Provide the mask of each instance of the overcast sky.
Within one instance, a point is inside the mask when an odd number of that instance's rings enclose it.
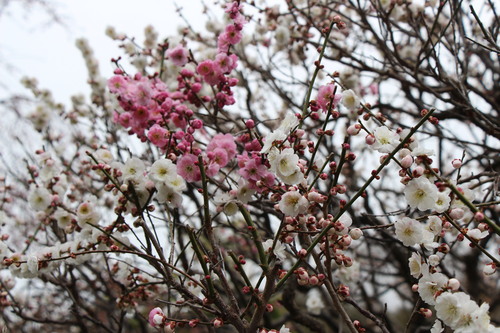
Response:
[[[105,28],[109,25],[115,26],[116,30],[138,38],[142,42],[144,27],[151,23],[162,37],[173,34],[182,22],[175,10],[174,0],[86,0],[58,1],[50,0],[64,24],[50,23],[50,17],[42,8],[35,6],[29,11],[13,2],[0,16],[0,95],[1,99],[10,93],[26,91],[18,82],[22,76],[33,76],[38,79],[41,87],[50,89],[58,102],[68,103],[69,96],[81,92],[87,92],[85,85],[87,74],[84,62],[74,43],[77,38],[84,37],[88,39],[99,61],[102,76],[112,76],[112,67],[109,60],[121,54],[116,43],[104,34]],[[202,27],[200,16],[202,8],[199,1],[182,1],[185,15],[191,19],[191,23],[196,27]]]

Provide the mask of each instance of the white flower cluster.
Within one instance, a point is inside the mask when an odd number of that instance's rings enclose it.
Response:
[[[475,301],[470,299],[470,296],[463,292],[458,292],[460,285],[459,281],[454,278],[449,279],[447,276],[439,272],[435,272],[433,266],[437,267],[440,259],[437,255],[430,255],[426,264],[418,253],[413,253],[409,260],[410,273],[414,278],[419,278],[418,287],[418,292],[423,301],[435,307],[436,315],[438,319],[431,332],[439,333],[443,331],[441,322],[453,329],[456,332],[464,333],[483,332],[500,332],[500,329],[495,327],[490,324],[490,318],[488,313],[489,305],[485,302],[479,307]]]
[[[251,200],[252,196],[256,191],[250,188],[248,182],[243,178],[238,179],[238,185],[237,189],[227,192],[223,192],[217,195],[213,198],[214,202],[226,215],[231,216],[236,214],[239,210],[239,204],[246,204]]]
[[[268,153],[272,146],[275,141],[284,141],[288,136],[290,131],[294,129],[299,123],[299,122],[295,114],[288,113],[285,118],[281,123],[279,127],[267,136],[264,145],[261,150],[261,153]]]
[[[102,96],[107,96],[106,91],[106,80],[100,75],[99,66],[99,62],[95,56],[93,51],[89,44],[88,40],[84,38],[78,38],[75,43],[77,47],[80,51],[85,61],[88,73],[89,78],[89,82],[91,89],[91,98],[93,102],[98,102],[104,104],[105,101],[102,100]]]
[[[179,208],[182,203],[182,191],[187,187],[184,180],[179,174],[178,176],[176,167],[171,160],[163,158],[153,163],[149,171],[148,176],[154,183],[157,190],[157,200],[161,203],[168,203]]]
[[[272,148],[268,156],[269,161],[271,166],[270,170],[283,182],[288,185],[293,185],[298,184],[304,181],[304,175],[301,171],[301,169],[299,166],[299,157],[294,152],[293,148],[287,148],[282,150],[281,153],[277,148]]]
[[[420,244],[424,245],[426,248],[431,249],[436,247],[439,245],[434,240],[434,236],[441,234],[441,220],[437,217],[434,216],[429,218],[429,222],[427,224],[423,224],[417,220],[406,217],[403,217],[395,222],[396,237],[406,246],[414,246]]]
[[[12,253],[4,243],[0,240],[0,255],[4,258],[3,265],[7,264],[12,275],[19,278],[34,278],[44,273],[48,273],[58,267],[63,262],[70,265],[79,265],[93,258],[90,254],[79,254],[94,247],[94,244],[98,243],[98,237],[103,233],[97,229],[87,229],[78,234],[78,238],[64,243],[60,243],[49,247],[40,248],[26,254]],[[120,238],[120,241],[125,244],[129,244],[128,239]],[[64,258],[64,260],[59,260],[59,258]]]

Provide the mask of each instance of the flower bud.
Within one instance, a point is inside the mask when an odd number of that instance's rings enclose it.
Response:
[[[460,282],[455,278],[450,278],[447,284],[450,289],[454,291],[457,291],[460,287]]]
[[[218,318],[216,318],[215,320],[214,318],[213,324],[215,328],[219,328],[223,326],[224,324],[222,319]]]
[[[413,157],[411,155],[407,155],[403,158],[402,158],[400,162],[403,168],[407,169],[408,168],[413,164]]]
[[[464,215],[465,213],[463,209],[459,208],[455,208],[451,210],[449,214],[452,219],[456,220],[461,219]]]
[[[355,228],[350,230],[349,234],[353,240],[357,240],[358,239],[363,235],[363,231],[362,230],[358,228]]]
[[[456,159],[452,160],[452,166],[456,169],[460,168],[462,165],[462,161],[459,159]]]
[[[494,263],[490,263],[490,264],[485,265],[483,269],[483,273],[488,276],[493,275],[496,271],[496,265]]]
[[[430,309],[426,308],[420,308],[419,311],[420,314],[426,318],[428,318],[432,317],[432,311]]]
[[[370,134],[365,137],[365,143],[369,145],[373,145],[374,144],[376,140],[374,135]]]
[[[349,126],[347,130],[347,132],[349,135],[353,135],[353,136],[358,134],[359,133],[361,129],[361,125],[359,124],[354,124],[350,126]]]
[[[475,220],[479,222],[484,220],[484,213],[483,213],[479,211],[475,213],[474,218]]]

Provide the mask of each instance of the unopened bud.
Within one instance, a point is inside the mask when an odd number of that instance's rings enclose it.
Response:
[[[350,230],[349,234],[353,240],[357,240],[358,239],[363,235],[363,231],[362,230],[358,228],[355,228]]]
[[[374,136],[375,135],[370,134],[366,136],[365,139],[366,144],[371,145],[373,145],[374,144],[376,140]]]
[[[455,278],[450,278],[447,284],[450,289],[454,291],[457,291],[460,287],[460,282]]]
[[[456,169],[460,168],[462,165],[462,161],[459,159],[456,159],[452,160],[452,166]]]
[[[496,265],[494,263],[490,263],[490,264],[485,265],[483,269],[483,273],[488,276],[493,275],[496,271]]]
[[[455,208],[451,210],[449,214],[452,219],[456,220],[461,219],[464,215],[465,213],[463,209],[459,208]]]
[[[420,314],[426,318],[428,318],[432,317],[432,311],[430,309],[426,308],[420,308],[419,311]]]

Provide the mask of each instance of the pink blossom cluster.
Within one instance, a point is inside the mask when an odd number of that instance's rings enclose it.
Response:
[[[201,83],[190,84],[188,88],[179,84],[178,91],[168,92],[166,85],[157,78],[150,78],[137,74],[133,77],[125,76],[123,72],[119,71],[108,82],[108,86],[111,92],[117,95],[119,104],[123,112],[114,111],[114,121],[124,127],[130,129],[128,134],[136,134],[143,142],[148,140],[161,149],[166,149],[169,142],[176,143],[177,150],[186,151],[194,140],[193,133],[203,127],[203,122],[199,119],[194,118],[194,111],[185,104],[192,99],[193,95],[201,90]],[[193,78],[194,73],[184,69],[180,74],[181,78],[189,79]]]
[[[231,88],[238,84],[238,79],[226,76],[230,73],[238,66],[238,59],[237,55],[230,52],[230,47],[237,44],[241,41],[243,25],[247,22],[241,12],[241,6],[236,1],[227,5],[226,10],[232,21],[225,28],[224,32],[219,35],[217,43],[218,47],[215,59],[207,59],[199,63],[196,69],[198,74],[202,77],[205,82],[213,86],[217,86],[219,90],[216,94],[217,106],[221,107],[234,104],[235,102]]]
[[[244,17],[241,13],[241,6],[235,2],[227,6],[226,11],[232,21],[218,37],[218,52],[214,59],[205,59],[197,64],[196,73],[184,67],[178,73],[176,89],[172,91],[155,75],[149,77],[138,74],[130,77],[120,69],[115,70],[115,75],[108,82],[109,91],[116,95],[121,109],[114,112],[114,121],[124,127],[129,129],[129,134],[135,134],[143,141],[148,141],[165,151],[174,152],[176,156],[184,153],[198,155],[199,153],[193,145],[195,132],[201,130],[204,134],[203,121],[195,116],[193,107],[198,107],[215,99],[215,103],[218,108],[236,103],[231,88],[237,85],[238,79],[228,76],[237,67],[238,57],[230,52],[230,47],[238,43],[241,39],[243,26],[246,22]],[[179,67],[183,67],[191,61],[188,50],[181,44],[167,50],[166,54],[173,64]],[[210,171],[213,175],[217,169],[211,159],[217,159],[216,165],[226,164],[225,157],[220,155],[220,151],[214,151],[208,159],[211,166]],[[204,83],[218,87],[213,97],[200,95]],[[187,157],[184,162],[191,164],[193,157]],[[191,179],[197,179],[194,174]]]

